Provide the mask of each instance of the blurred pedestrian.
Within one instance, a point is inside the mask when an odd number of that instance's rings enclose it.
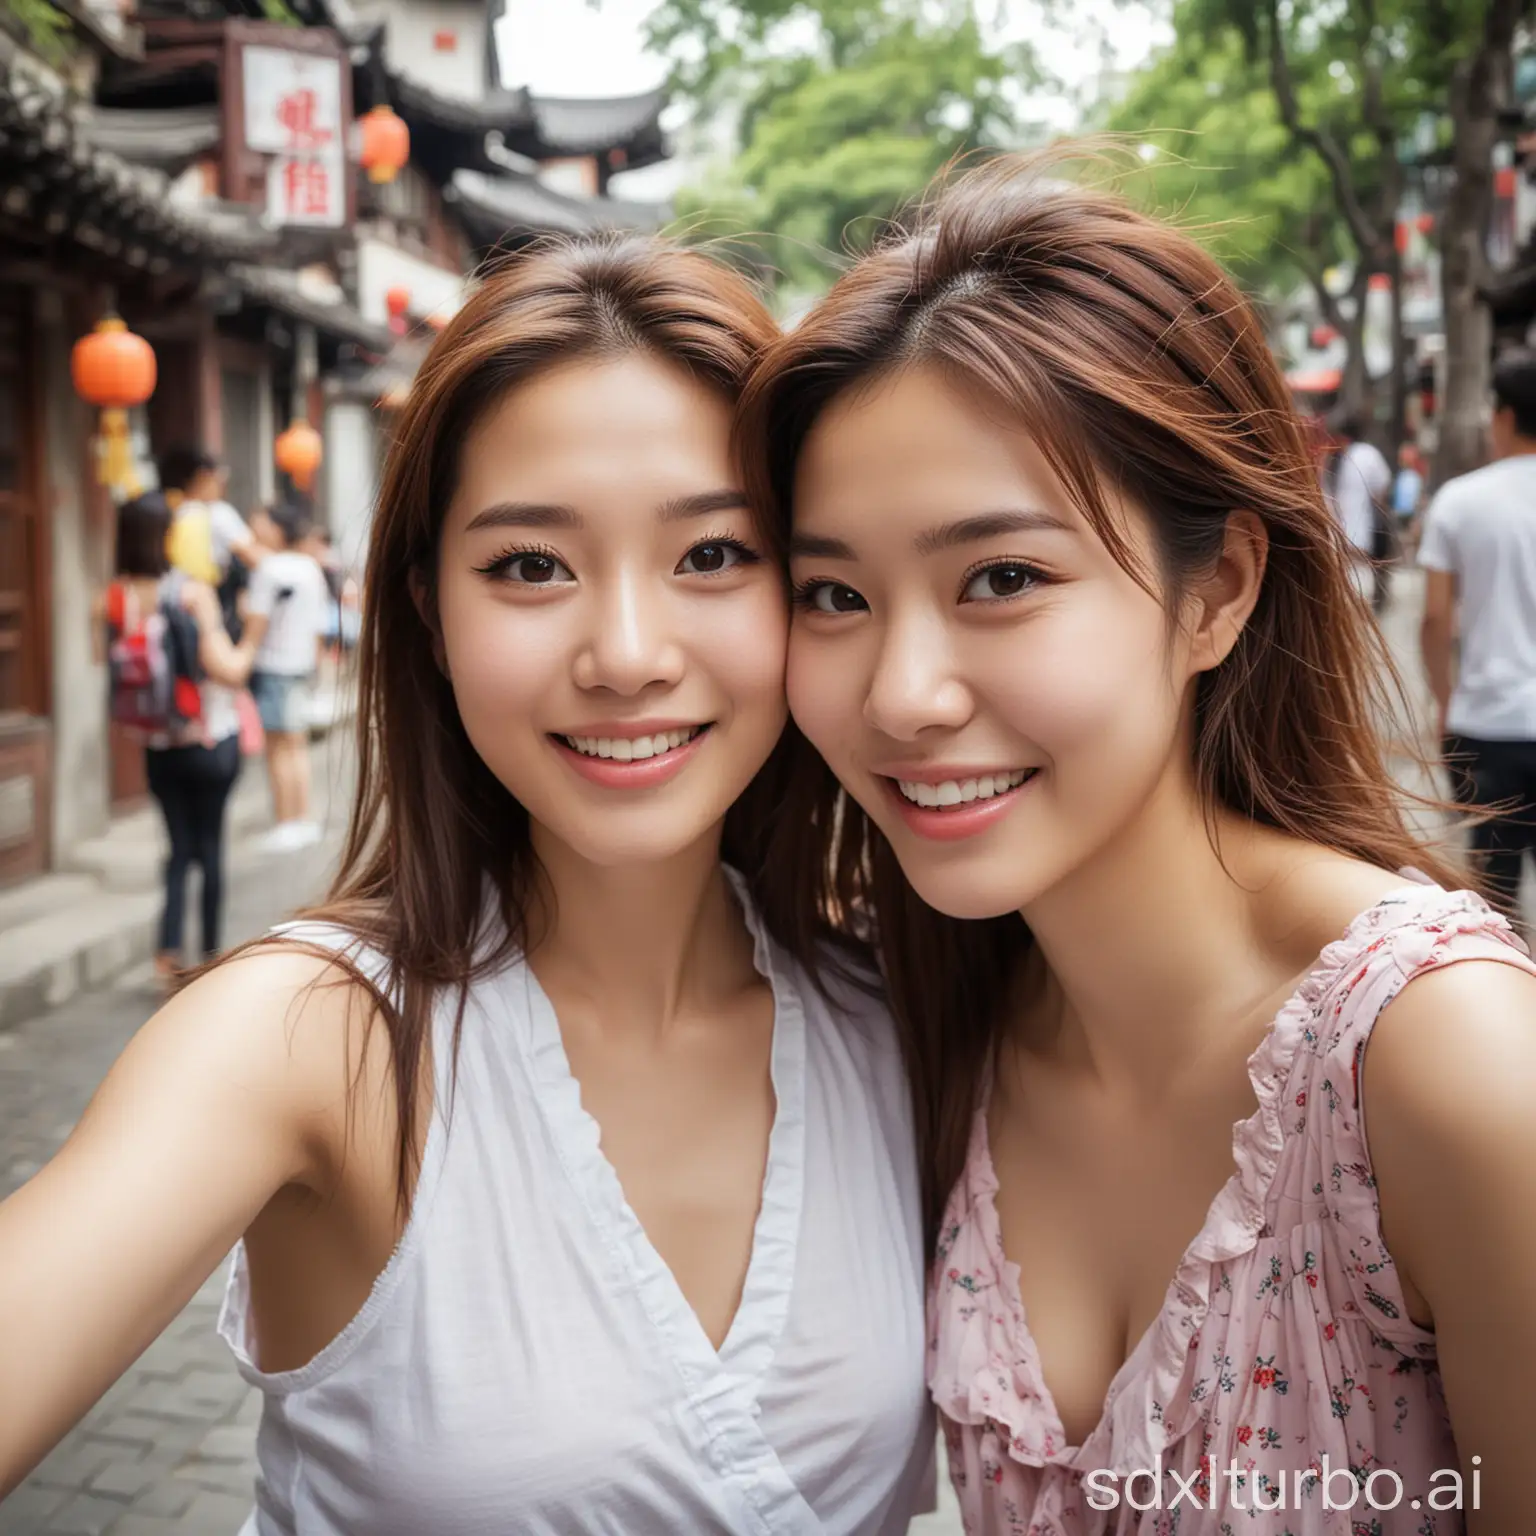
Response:
[[[1388,591],[1385,557],[1391,552],[1383,531],[1389,528],[1387,505],[1392,486],[1392,472],[1382,452],[1365,439],[1361,417],[1347,410],[1331,419],[1332,448],[1324,463],[1323,486],[1328,502],[1351,547],[1351,578],[1357,592],[1379,612],[1385,607]]]
[[[1407,548],[1414,535],[1415,522],[1423,501],[1424,483],[1423,458],[1415,443],[1405,443],[1399,451],[1399,466],[1393,481],[1392,498],[1392,511],[1396,524],[1398,551]]]
[[[253,520],[253,532],[268,550],[253,572],[246,602],[246,635],[256,652],[250,687],[263,725],[275,823],[266,841],[272,849],[299,848],[319,841],[321,830],[310,814],[309,732],[312,713],[313,684],[327,622],[329,591],[319,563],[302,547],[313,529],[309,508],[291,499],[264,510]]]
[[[1505,809],[1472,829],[1473,846],[1484,862],[1487,879],[1512,914],[1517,910],[1524,855],[1536,842],[1536,608],[1536,356],[1522,352],[1500,360],[1493,376],[1492,463],[1443,485],[1427,509],[1417,559],[1428,575],[1420,645],[1437,711],[1437,729],[1458,799],[1483,805],[1505,803]]]
[[[213,588],[171,568],[167,544],[174,517],[162,494],[150,493],[124,504],[118,511],[116,578],[97,603],[98,633],[104,636],[113,718],[144,738],[148,784],[163,816],[171,848],[165,867],[165,893],[155,962],[158,975],[167,980],[183,965],[186,879],[195,864],[201,873],[201,950],[209,958],[220,950],[227,801],[240,768],[235,690],[245,685],[252,655],[229,640]]]
[[[240,595],[247,587],[249,574],[262,557],[262,547],[237,509],[225,499],[229,471],[216,455],[197,447],[184,445],[172,448],[160,457],[158,468],[161,490],[175,518],[171,538],[171,564],[217,588],[226,628],[235,641],[241,637]]]

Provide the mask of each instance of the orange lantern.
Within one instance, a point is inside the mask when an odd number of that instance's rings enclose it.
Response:
[[[314,478],[322,459],[323,448],[320,434],[307,422],[300,419],[294,421],[274,442],[274,456],[277,467],[287,474],[298,488],[307,493],[312,489]]]
[[[145,402],[154,392],[157,375],[156,355],[148,342],[130,331],[119,317],[107,316],[89,334],[76,342],[71,355],[71,375],[78,395],[102,410],[98,473],[101,483],[126,496],[136,496],[141,490],[130,445],[127,411]]]
[[[391,182],[409,159],[410,137],[408,127],[388,105],[379,105],[360,118],[361,144],[360,161],[373,183]]]
[[[411,290],[402,284],[390,288],[386,291],[385,300],[390,331],[402,336],[408,328],[407,319],[411,296]]]

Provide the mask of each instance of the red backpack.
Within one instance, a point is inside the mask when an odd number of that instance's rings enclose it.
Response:
[[[109,627],[108,664],[111,720],[120,725],[146,734],[195,737],[202,718],[196,627],[190,615],[164,599],[148,614],[142,612],[133,589],[115,581],[107,591],[106,612]]]

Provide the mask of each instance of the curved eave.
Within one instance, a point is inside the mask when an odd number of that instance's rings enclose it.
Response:
[[[663,205],[628,203],[606,198],[578,198],[557,192],[530,176],[503,175],[494,177],[462,168],[454,174],[447,194],[472,239],[482,247],[493,246],[509,236],[544,233],[587,234],[607,230],[655,229],[665,222],[671,212]]]

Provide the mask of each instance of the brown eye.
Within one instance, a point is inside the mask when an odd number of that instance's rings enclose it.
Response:
[[[742,564],[756,563],[758,557],[744,545],[725,539],[717,539],[703,542],[692,547],[675,568],[677,574],[721,574]]]
[[[1018,563],[1004,563],[988,567],[974,574],[967,583],[961,601],[990,601],[1005,600],[1022,594],[1038,583],[1038,575],[1031,567]]]
[[[557,563],[548,556],[531,555],[522,557],[517,563],[520,579],[527,584],[544,584],[553,580],[557,569]]]

